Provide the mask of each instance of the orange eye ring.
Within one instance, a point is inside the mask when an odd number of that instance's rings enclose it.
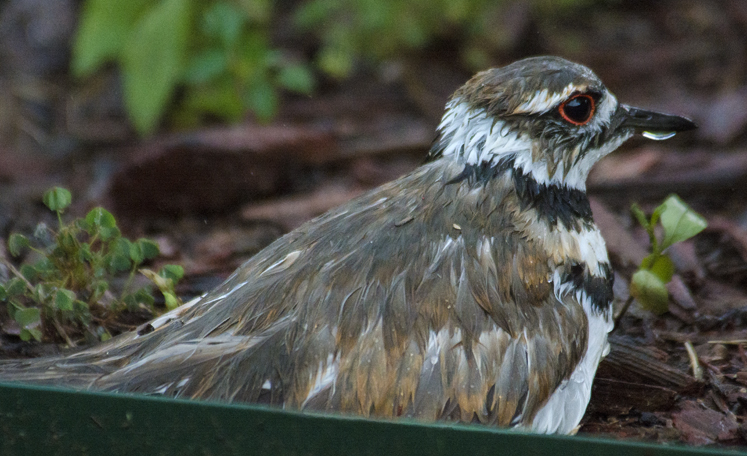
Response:
[[[596,106],[594,98],[587,94],[577,94],[568,99],[559,106],[558,111],[562,118],[573,125],[580,126],[584,125],[590,121],[594,114]]]

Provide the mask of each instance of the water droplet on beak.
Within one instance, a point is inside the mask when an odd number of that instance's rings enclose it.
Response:
[[[665,140],[671,138],[675,136],[676,132],[654,132],[644,131],[641,135],[649,139],[660,141],[661,140]]]

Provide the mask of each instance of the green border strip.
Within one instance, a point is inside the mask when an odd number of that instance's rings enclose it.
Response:
[[[249,405],[224,404],[132,395],[74,391],[17,384],[0,384],[0,455],[228,455],[316,455],[333,456],[394,455],[545,456],[630,456],[747,455],[747,453],[717,449],[704,449],[582,437],[536,435],[476,426],[420,423],[409,421],[396,422],[314,414],[305,414]]]

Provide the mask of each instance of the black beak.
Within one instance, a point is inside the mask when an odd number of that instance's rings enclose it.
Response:
[[[633,128],[638,133],[646,132],[653,133],[671,133],[691,130],[697,128],[696,124],[688,118],[641,109],[620,104],[619,109],[622,120],[621,127]]]

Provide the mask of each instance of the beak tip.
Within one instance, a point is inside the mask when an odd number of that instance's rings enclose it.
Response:
[[[697,128],[697,124],[692,120],[686,117],[668,114],[631,107],[625,106],[626,117],[622,124],[633,128],[638,132],[644,131],[665,133],[668,132],[681,132],[693,130]]]
[[[693,130],[698,128],[698,125],[691,119],[687,117],[681,116],[675,116],[676,119],[677,117],[680,121],[679,125],[676,126],[676,131],[680,132],[689,131]]]

